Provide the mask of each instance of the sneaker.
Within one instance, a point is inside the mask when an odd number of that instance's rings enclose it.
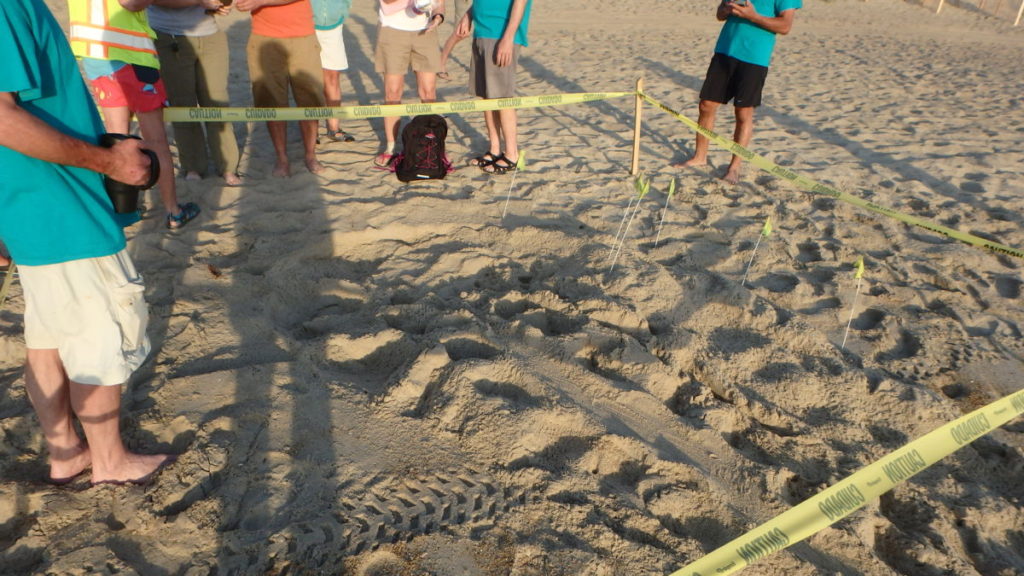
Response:
[[[201,211],[198,205],[193,202],[189,202],[184,204],[178,204],[179,211],[178,214],[168,214],[166,220],[167,228],[173,230],[180,229],[197,216]]]

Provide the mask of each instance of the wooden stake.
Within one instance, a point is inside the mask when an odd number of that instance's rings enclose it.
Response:
[[[1019,25],[1024,14],[1024,0],[1022,0],[1014,25],[1015,27]]]
[[[944,0],[939,0],[938,6],[937,7],[936,14],[939,14],[944,4]]]
[[[630,175],[635,176],[638,174],[639,164],[640,140],[640,135],[642,120],[642,109],[643,99],[639,95],[643,88],[643,78],[638,78],[636,82],[636,89],[637,93],[635,101],[635,119],[633,145]]]

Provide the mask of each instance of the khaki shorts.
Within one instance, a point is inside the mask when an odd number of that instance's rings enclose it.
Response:
[[[248,42],[247,55],[255,107],[289,107],[288,95],[289,87],[298,107],[321,107],[325,105],[320,57],[320,47],[315,35],[291,38],[275,38],[252,34]]]
[[[147,335],[148,313],[143,294],[144,288],[141,276],[136,271],[126,249],[113,255],[42,266],[18,266],[25,300],[25,339],[27,348],[43,350],[56,349],[69,379],[75,383],[107,386],[123,384],[144,361],[151,349]]]
[[[405,75],[411,65],[413,71],[420,72],[435,73],[440,71],[440,51],[438,43],[438,36],[436,28],[427,32],[419,31],[407,31],[384,27],[380,27],[375,54],[375,68],[378,73],[390,75]]]
[[[517,84],[516,77],[520,48],[517,44],[513,46],[513,56],[512,61],[508,66],[499,67],[495,62],[497,39],[474,38],[471,58],[469,78],[469,90],[471,95],[485,99],[510,98],[515,96]]]
[[[321,48],[320,56],[322,68],[328,70],[342,71],[347,70],[349,66],[345,47],[343,39],[343,24],[339,24],[337,27],[327,30],[316,30],[316,35]]]

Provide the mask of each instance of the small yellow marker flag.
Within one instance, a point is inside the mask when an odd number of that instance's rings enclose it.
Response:
[[[515,166],[517,170],[524,170],[526,166],[525,154],[521,150]]]
[[[772,232],[772,228],[770,220],[770,216],[768,216],[764,224],[762,231],[762,235],[766,237],[770,236]]]
[[[673,178],[670,183],[668,195],[669,200],[673,197],[676,190],[676,180]]]
[[[864,267],[863,256],[859,256],[856,264],[856,268],[855,279],[861,279],[863,275],[864,271]]]

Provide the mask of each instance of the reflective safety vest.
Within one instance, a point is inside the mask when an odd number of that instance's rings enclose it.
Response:
[[[69,37],[73,52],[79,58],[83,57],[107,60],[116,60],[159,69],[159,62],[153,40],[156,36],[155,32],[149,27],[145,9],[134,13],[124,9],[117,0],[68,0],[70,19]]]

